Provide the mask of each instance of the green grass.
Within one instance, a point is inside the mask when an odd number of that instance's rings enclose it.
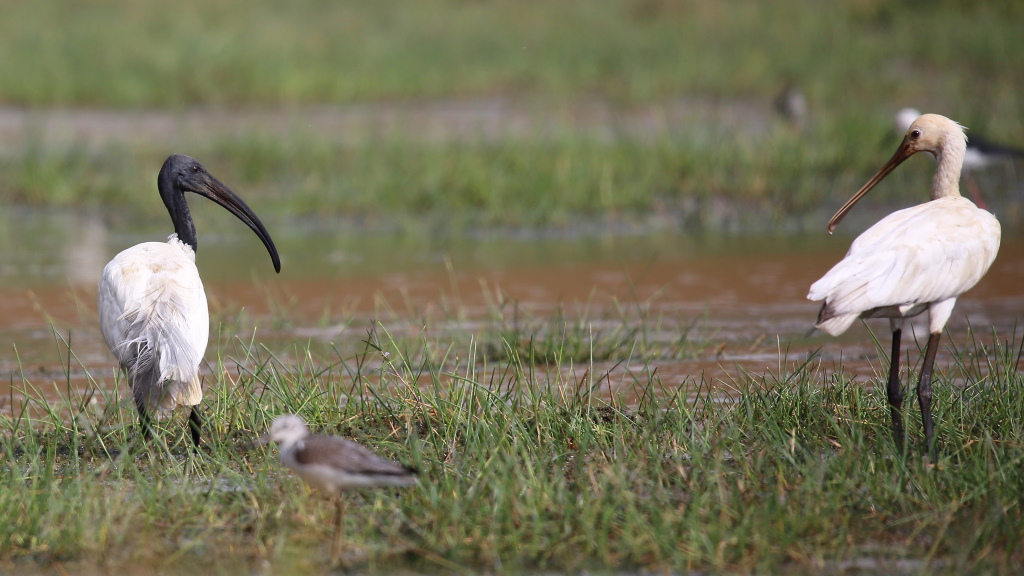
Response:
[[[242,341],[218,338],[203,408],[209,424],[202,456],[190,453],[182,415],[166,423],[151,448],[138,445],[134,411],[104,377],[71,391],[71,374],[83,371],[66,346],[59,349],[69,380],[57,402],[48,384],[21,379],[26,401],[10,398],[14,418],[0,418],[0,567],[24,571],[66,567],[231,573],[259,570],[320,574],[326,566],[331,507],[280,467],[274,451],[250,446],[278,413],[298,412],[319,431],[345,435],[422,470],[420,486],[349,494],[345,559],[359,568],[499,572],[658,569],[713,572],[834,571],[863,560],[912,560],[912,570],[1014,572],[1024,559],[1021,336],[955,337],[954,362],[936,374],[937,467],[926,464],[914,402],[907,401],[908,454],[895,451],[883,396],[834,367],[782,356],[776,373],[737,375],[731,401],[699,376],[681,385],[660,380],[658,362],[706,354],[711,340],[700,329],[629,311],[598,319],[559,311],[549,318],[521,317],[497,304],[479,334],[460,329],[456,316],[423,333],[401,315],[388,317],[361,345],[350,341],[336,351],[320,342],[262,345],[265,325]],[[903,104],[941,112],[996,140],[1024,142],[1020,94],[1024,70],[1019,3],[845,1],[822,9],[820,2],[664,2],[657,0],[530,2],[206,2],[187,0],[175,4],[27,2],[6,5],[0,23],[0,104],[33,108],[180,108],[210,106],[276,111],[293,107],[501,96],[541,110],[599,98],[621,111],[687,98],[764,106],[787,80],[803,88],[812,103],[812,123],[800,134],[771,121],[731,132],[707,125],[677,127],[646,138],[620,133],[604,141],[570,131],[512,139],[429,142],[407,127],[353,143],[294,128],[279,133],[212,134],[188,150],[260,212],[438,227],[569,226],[582,215],[612,222],[661,213],[689,228],[776,229],[848,196],[896,148],[888,117]],[[159,139],[134,146],[49,145],[30,133],[26,144],[0,158],[0,198],[5,203],[112,207],[165,220],[153,181],[167,150]],[[876,195],[913,203],[901,188],[926,189],[932,166],[923,160],[896,171]],[[601,392],[616,377],[636,403]],[[621,361],[619,377],[600,366]]]
[[[851,562],[912,560],[916,569],[948,573],[1013,571],[1022,561],[1023,419],[1020,336],[980,338],[969,333],[935,383],[940,461],[932,468],[922,456],[917,411],[908,410],[909,453],[898,454],[891,439],[884,396],[811,359],[780,358],[778,373],[741,375],[732,384],[738,397],[728,402],[699,378],[680,387],[660,382],[654,364],[644,362],[626,376],[641,401],[630,406],[595,391],[604,376],[587,370],[587,356],[562,357],[554,365],[530,361],[510,345],[508,357],[491,361],[472,343],[439,356],[419,337],[396,337],[379,325],[356,353],[318,356],[296,347],[294,360],[238,339],[221,345],[204,405],[208,442],[198,458],[189,451],[182,414],[167,422],[149,450],[137,444],[134,411],[100,383],[59,403],[47,402],[27,381],[28,400],[3,421],[1,491],[0,559],[26,570],[51,566],[152,567],[171,572],[195,569],[225,573],[267,565],[288,573],[320,572],[327,564],[332,508],[279,466],[275,452],[250,445],[278,413],[298,412],[318,431],[347,436],[421,470],[421,485],[405,490],[372,490],[348,495],[344,561],[367,570],[402,567],[423,571],[563,571],[649,568],[705,571],[832,571]],[[76,361],[62,348],[61,359],[70,372]]]
[[[0,28],[1,104],[39,108],[181,108],[213,106],[273,113],[313,106],[400,102],[446,99],[503,97],[530,112],[573,114],[579,104],[597,98],[625,117],[637,107],[692,100],[698,109],[711,103],[732,111],[734,129],[725,129],[712,120],[688,121],[647,139],[622,132],[603,142],[579,132],[489,141],[468,137],[445,143],[424,142],[413,127],[399,126],[353,144],[297,126],[278,132],[211,133],[189,140],[187,151],[267,213],[339,215],[409,227],[432,217],[439,226],[562,226],[582,216],[620,220],[653,213],[676,216],[688,226],[717,229],[775,228],[842,200],[891,154],[897,139],[889,133],[891,113],[905,104],[945,114],[996,141],[1024,143],[1024,111],[1017,96],[1024,88],[1024,44],[1019,34],[1020,6],[1013,2],[889,2],[850,0],[826,7],[812,0],[765,3],[638,0],[535,2],[431,0],[410,6],[388,2],[180,2],[170,5],[107,1],[84,4],[52,0],[8,5]],[[0,202],[115,206],[162,217],[152,184],[170,145],[160,133],[137,145],[56,144],[33,135],[1,158]],[[811,122],[803,133],[788,131],[771,114],[768,103],[786,81],[803,88],[811,103]],[[923,161],[917,169],[902,168],[882,190],[925,189],[929,171]],[[996,178],[989,199],[1008,198],[1006,178]]]
[[[427,225],[450,230],[496,226],[569,226],[583,218],[626,222],[660,214],[691,229],[767,231],[801,221],[824,204],[839,204],[886,159],[897,143],[885,119],[856,128],[857,139],[887,144],[855,150],[847,136],[828,126],[816,128],[813,140],[821,145],[807,146],[800,135],[780,129],[747,142],[692,134],[642,141],[626,137],[606,143],[571,134],[554,140],[424,143],[401,137],[351,146],[300,133],[276,137],[214,138],[188,151],[245,199],[259,214],[332,217],[343,215],[358,222],[407,228]],[[163,221],[167,217],[155,191],[155,176],[168,150],[143,145],[132,150],[121,148],[52,150],[33,147],[6,161],[6,202],[18,204],[117,206],[119,210]],[[899,170],[875,193],[878,203],[920,201],[924,193],[908,198],[901,183],[926,191],[932,168],[923,162]]]
[[[1024,64],[1016,21],[1023,13],[1015,1],[894,3],[873,0],[849,0],[826,7],[812,0],[793,0],[768,4],[737,1],[713,3],[661,0],[623,0],[543,2],[432,0],[415,4],[305,1],[284,5],[269,0],[210,2],[191,0],[166,5],[107,0],[86,5],[65,0],[51,0],[8,6],[0,30],[0,77],[14,80],[0,85],[0,103],[40,106],[180,106],[198,104],[290,104],[511,93],[553,98],[598,94],[629,101],[651,101],[684,94],[774,94],[785,80],[796,81],[822,102],[932,101],[947,104],[972,101],[984,93],[997,109],[1020,109],[1017,100]],[[992,103],[978,103],[974,111],[988,110]]]

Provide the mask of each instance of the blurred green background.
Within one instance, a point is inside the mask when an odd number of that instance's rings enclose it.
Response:
[[[116,206],[151,218],[164,217],[153,183],[161,162],[171,152],[190,153],[262,211],[282,215],[345,215],[359,220],[413,225],[426,219],[448,226],[563,226],[579,218],[626,220],[657,213],[685,226],[721,228],[759,221],[765,226],[802,226],[804,216],[828,209],[855,190],[896,148],[891,115],[904,105],[945,114],[998,142],[1023,144],[1024,4],[1015,2],[841,0],[741,1],[638,0],[342,2],[253,0],[152,2],[45,0],[3,3],[0,21],[0,203]],[[917,161],[876,194],[899,204],[923,200],[931,163]],[[806,120],[796,126],[775,112],[772,101],[788,86],[800,91],[809,103]],[[1015,183],[1002,172],[992,184],[991,202],[1013,213]]]

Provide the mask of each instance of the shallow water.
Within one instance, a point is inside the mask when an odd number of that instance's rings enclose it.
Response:
[[[825,370],[841,364],[848,371],[867,378],[881,369],[867,330],[858,324],[840,338],[806,334],[818,307],[805,299],[807,288],[847,251],[851,236],[819,234],[775,237],[689,236],[673,233],[527,232],[478,233],[467,238],[439,234],[354,230],[330,223],[265,218],[281,254],[282,273],[275,276],[270,260],[255,236],[231,216],[207,203],[194,209],[200,213],[198,266],[204,279],[214,317],[233,318],[242,310],[260,326],[255,339],[285,358],[308,342],[356,349],[374,318],[390,329],[467,335],[482,331],[500,315],[506,323],[541,324],[560,309],[568,319],[588,318],[596,333],[624,323],[645,326],[650,339],[670,344],[692,326],[693,357],[683,360],[616,359],[569,369],[566,379],[578,380],[588,368],[606,374],[610,391],[628,394],[629,373],[655,368],[666,389],[703,380],[728,392],[740,369],[758,374],[781,371],[780,352],[791,364],[818,350]],[[114,366],[95,321],[95,285],[104,264],[118,251],[139,242],[165,239],[168,225],[158,222],[139,224],[109,215],[78,211],[9,207],[0,209],[0,364],[2,408],[10,410],[10,383],[19,388],[23,377],[46,394],[61,394],[69,380],[77,387],[90,375],[110,384]],[[1014,330],[1024,303],[1024,237],[1007,232],[996,263],[981,283],[961,299],[948,326],[956,345],[963,347],[968,324],[987,338],[993,328],[1006,339]],[[887,323],[873,320],[871,325],[887,348]],[[68,365],[63,339],[69,339],[77,360]],[[926,334],[921,320],[915,323],[916,334]],[[939,367],[949,363],[944,348]]]

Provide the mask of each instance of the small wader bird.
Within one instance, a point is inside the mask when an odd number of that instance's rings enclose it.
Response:
[[[274,442],[279,444],[279,456],[282,464],[292,470],[310,486],[324,492],[334,500],[336,510],[334,526],[335,538],[331,547],[332,562],[336,560],[337,542],[341,535],[344,504],[339,492],[348,489],[383,486],[408,486],[416,483],[416,470],[393,461],[381,458],[362,446],[353,441],[334,436],[312,435],[301,418],[295,415],[281,415],[273,421],[268,433],[259,439],[260,444]]]

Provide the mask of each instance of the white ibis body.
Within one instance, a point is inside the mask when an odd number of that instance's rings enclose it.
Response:
[[[204,196],[219,204],[247,224],[257,235],[268,249],[276,271],[280,272],[280,261],[276,248],[262,223],[243,201],[209,173],[196,160],[184,155],[172,155],[163,164],[157,179],[158,189],[174,225],[174,232],[166,243],[146,242],[124,250],[106,265],[99,283],[97,301],[100,326],[106,343],[125,374],[137,408],[144,437],[149,437],[151,413],[171,411],[180,406],[192,407],[189,418],[193,442],[198,446],[201,436],[201,419],[196,409],[203,396],[199,368],[207,346],[209,331],[208,307],[202,282],[195,264],[196,233],[184,195],[188,191]]]
[[[937,164],[931,187],[931,201],[893,213],[867,230],[854,241],[845,258],[811,286],[808,298],[813,301],[824,301],[815,326],[832,335],[842,334],[857,318],[889,318],[893,337],[887,393],[897,445],[902,446],[902,393],[899,380],[899,356],[903,320],[928,311],[930,335],[919,379],[917,392],[928,450],[935,447],[931,411],[931,375],[940,336],[959,295],[973,287],[986,273],[996,256],[1000,242],[1000,225],[992,214],[977,207],[959,194],[958,182],[966,146],[966,137],[961,126],[943,116],[927,114],[914,119],[895,155],[830,219],[828,227],[830,234],[856,202],[908,157],[923,150],[934,155]]]
[[[964,156],[961,175],[974,202],[980,207],[985,207],[978,185],[972,174],[977,170],[982,170],[989,167],[1024,159],[1024,150],[1019,149],[995,143],[981,138],[975,135],[969,138]],[[915,108],[903,108],[895,114],[894,121],[896,131],[900,134],[906,133],[910,126],[921,114]]]
[[[416,470],[378,456],[356,442],[333,436],[312,435],[301,418],[295,415],[281,415],[274,420],[268,433],[260,439],[262,443],[275,442],[279,444],[279,455],[281,463],[293,471],[310,486],[322,491],[335,500],[336,509],[335,522],[335,541],[331,546],[333,559],[341,529],[344,510],[342,499],[338,498],[341,490],[380,486],[408,486],[416,483]]]

